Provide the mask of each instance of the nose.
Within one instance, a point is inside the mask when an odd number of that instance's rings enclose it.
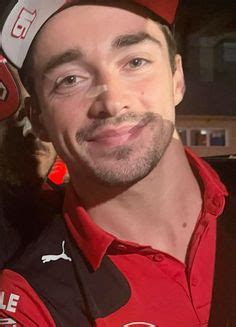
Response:
[[[90,93],[90,97],[94,97],[94,100],[90,108],[90,116],[98,118],[103,118],[116,116],[123,113],[124,111],[129,110],[131,105],[130,101],[131,101],[128,87],[122,79],[117,76],[109,76],[109,77],[101,79],[98,84]]]

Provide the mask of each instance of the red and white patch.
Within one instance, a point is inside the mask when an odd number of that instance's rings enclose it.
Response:
[[[25,8],[22,8],[22,9],[20,12],[14,25],[11,33],[12,37],[23,39],[25,38],[31,26],[37,15],[36,9],[34,12],[32,12]]]
[[[17,327],[16,321],[11,318],[0,318],[0,325],[6,326],[10,325],[9,326],[13,327]]]
[[[0,291],[0,308],[1,310],[5,310],[8,312],[15,313],[17,308],[17,307],[20,297],[19,295],[13,293],[7,294],[3,291]]]
[[[20,91],[19,93],[18,87],[7,65],[7,63],[5,59],[1,56],[0,57],[0,121],[14,114],[18,109],[20,105]]]
[[[8,95],[8,91],[4,83],[2,83],[4,82],[0,80],[0,100],[2,101],[6,101]]]
[[[1,32],[2,32],[1,46],[6,57],[6,58],[18,68],[21,68],[26,57],[30,46],[35,36],[44,23],[58,10],[65,4],[65,0],[55,0],[51,1],[45,0],[18,0],[11,10],[9,14],[6,19]]]

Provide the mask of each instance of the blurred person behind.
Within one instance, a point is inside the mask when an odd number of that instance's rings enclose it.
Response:
[[[46,221],[47,216],[46,212],[54,212],[56,201],[52,200],[53,196],[49,197],[43,196],[47,193],[54,194],[52,187],[47,186],[47,176],[56,158],[56,153],[51,143],[41,141],[35,137],[25,111],[24,99],[26,94],[24,89],[17,78],[17,73],[10,68],[5,59],[1,55],[0,60],[1,87],[0,114],[0,268],[21,248],[33,239],[39,232]]]

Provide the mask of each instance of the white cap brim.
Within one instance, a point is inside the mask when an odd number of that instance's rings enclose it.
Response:
[[[39,0],[19,0],[10,13],[7,18],[3,26],[1,40],[1,45],[4,52],[6,56],[10,62],[18,68],[21,68],[25,59],[31,44],[35,36],[44,23],[67,2],[64,0],[55,0],[51,1],[45,0],[37,1]]]

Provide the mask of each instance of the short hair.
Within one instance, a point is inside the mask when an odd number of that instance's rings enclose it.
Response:
[[[168,51],[170,64],[172,71],[172,73],[174,73],[176,69],[175,62],[175,57],[177,53],[177,45],[175,37],[173,31],[171,31],[169,27],[166,25],[158,23],[159,26],[163,33],[165,37],[167,44]]]
[[[19,71],[19,75],[22,82],[22,83],[30,95],[35,95],[34,82],[34,74],[32,73],[33,69],[33,54],[34,42],[32,42],[32,43],[22,67]],[[177,51],[177,47],[175,38],[173,33],[170,29],[170,27],[158,21],[156,21],[156,22],[160,28],[164,35],[167,44],[169,59],[170,64],[173,75],[176,69],[175,64],[175,58]]]

